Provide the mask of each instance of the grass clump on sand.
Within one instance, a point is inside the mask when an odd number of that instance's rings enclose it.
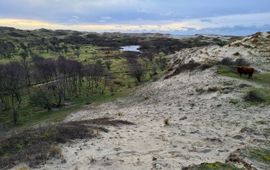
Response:
[[[255,148],[250,150],[249,149],[248,153],[250,156],[250,158],[254,159],[261,162],[268,164],[270,167],[270,149],[260,148]]]
[[[216,163],[203,163],[199,165],[192,166],[184,168],[182,169],[185,170],[241,170],[241,169],[236,167],[236,166],[229,164],[218,162],[214,162]]]
[[[248,147],[240,149],[238,149],[230,154],[226,161],[231,163],[233,164],[235,163],[243,165],[246,169],[270,169],[270,153],[269,144],[268,146],[256,147]]]
[[[203,163],[199,165],[196,165],[183,168],[183,170],[235,170],[256,169],[270,169],[270,153],[269,146],[266,146],[262,147],[248,147],[240,149],[238,149],[230,154],[228,158],[226,159],[226,163],[217,162],[213,163]]]
[[[103,125],[115,126],[122,125],[132,125],[132,123],[127,121],[117,120],[112,120],[109,118],[100,118],[102,119],[97,119],[65,123],[32,129],[26,130],[22,132],[0,140],[0,169],[6,169],[11,168],[21,163],[26,163],[32,168],[37,167],[45,163],[51,158],[55,158],[64,159],[61,152],[61,148],[57,147],[57,144],[65,143],[75,139],[79,139],[92,138],[98,135],[97,131],[108,132],[106,128],[100,127]]]
[[[244,97],[245,101],[250,102],[255,104],[258,103],[270,103],[270,89],[257,88],[254,88],[250,89]]]

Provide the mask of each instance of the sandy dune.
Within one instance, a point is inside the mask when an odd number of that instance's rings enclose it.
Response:
[[[267,127],[267,124],[259,124],[256,122],[265,121],[270,123],[270,107],[257,108],[232,105],[229,101],[236,96],[241,97],[240,90],[244,83],[246,86],[253,85],[247,82],[217,76],[214,68],[201,72],[197,71],[189,73],[183,73],[167,80],[161,80],[147,85],[138,90],[134,95],[120,99],[114,102],[104,104],[97,106],[89,106],[89,109],[75,113],[68,117],[65,121],[70,121],[103,117],[110,117],[135,122],[135,126],[107,127],[111,130],[106,135],[102,133],[100,137],[96,139],[79,141],[63,146],[63,154],[67,163],[60,163],[60,161],[51,161],[40,169],[131,169],[178,169],[184,166],[206,162],[224,161],[230,153],[236,149],[249,145],[258,145],[267,139],[259,131]],[[169,126],[164,126],[164,120],[169,118]]]
[[[131,126],[107,127],[110,131],[109,133],[101,133],[99,138],[88,140],[78,140],[66,145],[62,145],[63,155],[66,161],[52,160],[39,169],[76,169],[80,170],[93,169],[129,170],[134,169],[179,169],[185,166],[207,162],[225,161],[229,154],[239,148],[247,146],[257,146],[267,141],[267,135],[263,133],[265,128],[269,128],[270,120],[270,107],[245,106],[242,99],[244,89],[253,86],[260,86],[251,82],[216,75],[216,66],[202,71],[198,70],[183,72],[166,80],[155,81],[139,88],[131,95],[112,102],[99,105],[91,105],[85,110],[71,114],[65,121],[71,121],[107,117],[130,121],[136,124]],[[246,38],[242,40],[223,47],[216,46],[183,50],[171,56],[171,67],[179,67],[183,64],[188,63],[192,60],[201,64],[213,61],[220,61],[226,57],[236,58],[241,57],[249,60],[253,66],[260,67],[262,71],[269,71],[270,51],[266,45],[269,41],[269,34],[263,33]],[[264,43],[259,44],[254,40],[258,39]],[[164,125],[167,118],[169,125]],[[237,52],[241,55],[233,55]],[[238,101],[237,104],[230,101]]]

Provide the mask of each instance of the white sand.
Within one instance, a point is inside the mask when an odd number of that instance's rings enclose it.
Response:
[[[136,126],[107,127],[111,130],[106,134],[102,133],[100,138],[82,141],[78,140],[71,144],[63,145],[63,154],[67,162],[62,164],[56,161],[52,161],[51,164],[44,165],[41,169],[138,169],[150,169],[155,167],[158,169],[178,169],[184,166],[206,162],[224,161],[229,153],[240,147],[252,144],[256,145],[259,144],[258,139],[265,140],[264,136],[239,132],[243,127],[249,127],[258,131],[268,126],[265,124],[258,124],[257,121],[265,121],[270,123],[270,107],[265,107],[261,108],[236,106],[229,103],[230,98],[240,95],[239,83],[249,83],[216,76],[213,69],[202,72],[184,73],[165,81],[162,80],[148,85],[137,91],[134,96],[117,100],[117,101],[97,106],[88,110],[75,113],[65,120],[68,121],[97,118],[105,116],[135,122]],[[206,89],[209,87],[216,87],[224,90],[213,92],[204,92],[200,94],[195,90],[202,88]],[[170,126],[164,126],[164,119],[169,118]],[[226,94],[224,93],[227,89],[234,90]],[[144,99],[149,96],[149,100]],[[158,159],[153,161],[153,157]],[[240,139],[236,138],[237,134]]]

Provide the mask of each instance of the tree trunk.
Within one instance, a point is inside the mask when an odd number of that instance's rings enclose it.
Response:
[[[14,125],[16,125],[18,120],[17,116],[17,112],[15,106],[16,108],[15,103],[15,97],[16,96],[12,95],[12,109],[13,121]]]

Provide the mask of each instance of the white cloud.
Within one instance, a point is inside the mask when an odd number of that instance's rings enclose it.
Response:
[[[211,21],[212,22],[204,23],[204,28],[208,28],[227,27],[232,27],[237,25],[246,26],[257,26],[259,27],[265,25],[270,24],[270,12],[266,13],[259,13],[236,15],[232,15],[216,17],[206,18],[207,19]]]
[[[107,23],[108,20],[109,22],[112,18],[108,16],[102,18],[106,24],[87,24],[89,23],[83,24],[60,24],[34,20],[14,19],[0,19],[0,25],[5,26],[16,27],[22,29],[37,29],[41,28],[56,29],[67,29],[83,31],[109,32],[162,32],[184,31],[188,28],[196,29],[196,30],[217,28],[226,27],[232,27],[240,25],[243,26],[256,26],[258,27],[270,24],[270,13],[255,13],[257,14],[235,15],[224,16],[218,17],[202,18],[180,21],[170,21],[172,22],[165,21],[157,23],[153,22],[150,24],[143,23],[123,24],[119,24]],[[204,22],[206,21],[212,21],[210,22]]]

